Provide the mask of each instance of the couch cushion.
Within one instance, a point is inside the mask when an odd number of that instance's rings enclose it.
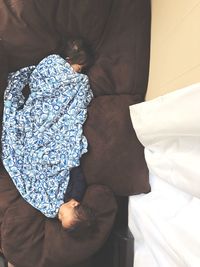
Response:
[[[8,63],[7,54],[4,48],[4,46],[2,40],[0,40],[0,141],[1,139],[2,128],[2,124],[3,108],[3,101],[4,91],[6,87],[7,83],[8,67]],[[1,141],[0,143],[0,154],[1,152]],[[0,164],[1,166],[1,162]]]
[[[7,83],[8,67],[8,61],[7,54],[4,47],[3,43],[0,39],[0,103],[2,103],[3,99],[3,94]]]
[[[89,73],[91,83],[95,96],[107,94],[121,93],[140,94],[144,96],[146,90],[148,75],[149,51],[150,29],[150,0],[134,0],[131,4],[130,0],[124,0],[123,3],[119,0],[114,1],[110,0],[82,0],[70,1],[60,0],[56,1],[52,0],[48,0],[48,6],[43,0],[33,1],[35,0],[24,1],[18,0],[14,1],[0,0],[0,29],[1,37],[8,53],[9,65],[9,70],[15,70],[25,66],[35,64],[48,54],[53,53],[59,53],[63,39],[71,35],[82,36],[88,40],[93,48],[95,56],[95,63]]]
[[[8,55],[8,62],[10,71],[16,70],[22,67],[29,65],[35,64],[42,58],[55,50],[57,46],[59,41],[59,37],[56,32],[55,27],[52,27],[52,20],[55,5],[52,1],[48,1],[48,5],[45,5],[45,9],[41,1],[23,1],[19,0],[15,1],[8,1],[0,0],[0,28],[1,38],[5,48]]]
[[[25,267],[31,267],[35,266],[40,267],[53,267],[57,266],[62,267],[80,262],[84,260],[96,252],[103,244],[107,238],[114,221],[117,207],[115,199],[112,193],[108,187],[99,185],[93,185],[88,187],[83,200],[83,203],[87,203],[95,211],[97,218],[97,223],[98,229],[93,237],[82,241],[73,239],[62,227],[60,222],[56,219],[48,219],[38,211],[24,201],[21,197],[13,198],[14,194],[4,194],[3,197],[4,207],[7,200],[10,203],[3,218],[3,222],[1,228],[2,241],[1,243],[3,251],[7,259],[16,266]],[[11,181],[9,188],[7,182],[4,189],[12,192],[16,191]],[[5,178],[0,177],[0,182]]]
[[[129,105],[137,103],[141,100],[139,96],[127,95],[114,95],[110,96],[104,96],[98,97],[93,100],[88,112],[88,119],[84,127],[84,131],[89,143],[89,150],[87,154],[83,155],[81,162],[88,184],[98,183],[99,184],[106,184],[118,195],[131,195],[141,193],[149,192],[150,188],[148,176],[148,171],[144,157],[144,149],[138,139],[132,126],[129,111]]]
[[[100,39],[101,41],[96,52],[97,56],[95,64],[91,70],[90,73],[91,84],[95,95],[120,94],[139,94],[144,97],[146,90],[148,78],[149,54],[150,26],[150,1],[146,0],[136,0],[132,1],[128,0],[116,0],[112,2],[112,6],[103,34]]]

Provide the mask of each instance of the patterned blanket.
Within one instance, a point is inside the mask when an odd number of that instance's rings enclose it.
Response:
[[[2,141],[2,159],[5,167],[23,198],[33,206],[48,217],[55,217],[61,204],[63,203],[65,193],[69,180],[69,173],[72,168],[79,165],[80,158],[82,154],[87,152],[87,141],[83,133],[82,127],[87,115],[87,107],[93,96],[89,84],[87,75],[76,73],[64,59],[57,55],[50,55],[42,60],[37,66],[33,66],[27,67],[9,75],[8,82],[4,97],[4,107]],[[26,84],[29,84],[31,92],[26,102],[22,91]]]

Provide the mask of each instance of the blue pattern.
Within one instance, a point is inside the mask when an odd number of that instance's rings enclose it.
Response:
[[[61,204],[64,204],[64,197],[69,181],[69,173],[72,168],[80,164],[80,158],[82,154],[87,152],[87,141],[83,133],[82,127],[87,117],[87,107],[93,96],[89,84],[87,75],[76,73],[66,61],[58,55],[50,55],[44,59],[36,66],[27,67],[9,75],[8,82],[4,97],[4,107],[2,141],[2,157],[4,165],[21,195],[29,203],[48,217],[55,217]],[[26,102],[22,92],[25,84],[29,84],[31,92]]]

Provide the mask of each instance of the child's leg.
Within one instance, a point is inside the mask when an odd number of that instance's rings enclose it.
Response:
[[[74,199],[78,201],[79,202],[81,201],[85,192],[86,188],[86,180],[84,175],[82,171],[80,166],[73,168],[70,173],[70,179],[69,183],[65,196],[65,202],[69,201],[70,199]]]

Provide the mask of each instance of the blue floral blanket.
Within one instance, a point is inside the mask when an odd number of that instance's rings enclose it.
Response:
[[[80,158],[82,154],[87,152],[87,141],[83,133],[83,125],[87,116],[87,107],[93,96],[92,92],[90,88],[87,75],[76,73],[66,61],[58,55],[50,55],[42,60],[37,66],[30,66],[10,74],[8,80],[8,85],[5,92],[4,99],[3,129],[2,136],[2,159],[5,167],[23,198],[33,206],[48,217],[55,217],[61,204],[64,202],[64,195],[68,185],[69,179],[69,173],[72,168],[80,164]],[[31,91],[26,102],[22,90],[28,83]]]

